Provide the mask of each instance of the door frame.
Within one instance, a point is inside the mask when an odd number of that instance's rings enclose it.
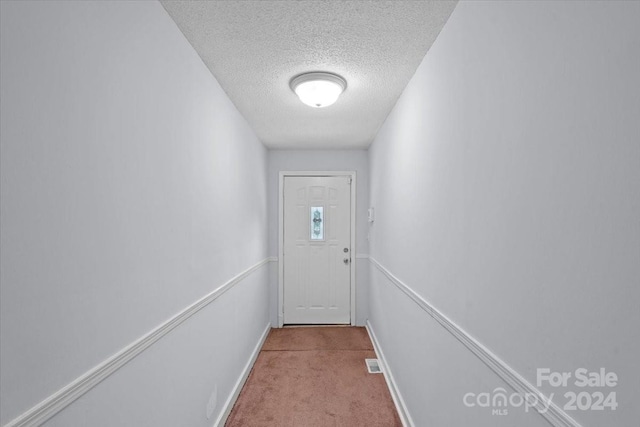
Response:
[[[282,328],[284,324],[284,257],[283,253],[284,249],[284,183],[285,177],[334,177],[347,176],[351,178],[350,193],[351,212],[350,215],[350,245],[351,249],[350,278],[350,324],[355,327],[356,321],[356,269],[355,265],[356,243],[356,190],[357,186],[356,177],[356,171],[280,171],[279,175],[278,208],[279,210],[278,229],[278,305],[277,309],[278,323],[277,327]]]

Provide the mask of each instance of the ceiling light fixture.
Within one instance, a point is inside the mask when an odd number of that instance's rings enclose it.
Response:
[[[340,76],[332,73],[322,72],[311,72],[298,75],[291,80],[290,85],[291,89],[295,92],[303,103],[315,108],[321,108],[331,105],[336,102],[341,93],[346,89],[347,85],[346,80]]]

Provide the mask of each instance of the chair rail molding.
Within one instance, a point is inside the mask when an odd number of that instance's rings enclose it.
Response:
[[[516,392],[524,394],[528,393],[543,397],[535,406],[541,416],[554,427],[583,427],[554,403],[537,388],[477,340],[456,324],[417,293],[411,288],[396,277],[373,257],[369,256],[370,262],[400,290],[410,298],[424,311],[449,332]],[[546,401],[549,405],[548,410],[545,406]]]
[[[268,263],[272,262],[272,258],[265,258],[235,276],[214,290],[187,307],[143,336],[79,377],[8,423],[3,427],[33,427],[41,425],[101,382],[181,324],[204,308],[252,273]]]

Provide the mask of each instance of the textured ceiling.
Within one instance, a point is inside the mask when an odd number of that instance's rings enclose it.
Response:
[[[195,49],[266,147],[281,149],[351,149],[368,147],[453,10],[456,1],[161,1],[164,7]],[[289,87],[289,81],[295,75],[310,71],[326,71],[339,74],[347,80],[348,87],[335,105],[321,109],[311,108],[301,103]]]

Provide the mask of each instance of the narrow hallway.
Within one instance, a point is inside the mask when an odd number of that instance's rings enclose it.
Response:
[[[639,427],[640,364],[640,0],[375,0],[231,0],[0,1],[0,427],[273,427],[292,426],[517,427]],[[377,356],[384,374],[369,374],[364,359]]]
[[[382,374],[369,374],[364,359],[376,357],[372,344],[364,327],[294,327],[294,328],[272,329],[259,355],[251,373],[226,423],[226,427],[275,426],[402,426]]]

